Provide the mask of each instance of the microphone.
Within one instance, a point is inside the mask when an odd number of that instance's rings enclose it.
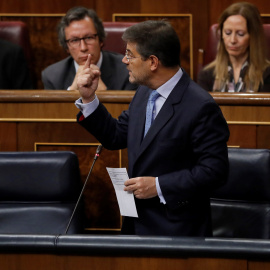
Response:
[[[102,150],[103,146],[101,145],[100,144],[97,148],[96,153],[94,159],[94,161],[95,159],[96,161],[99,156]]]
[[[100,155],[101,151],[103,147],[102,145],[99,145],[96,150],[95,157],[94,155],[94,160],[92,164],[91,168],[86,179],[82,189],[75,206],[72,214],[66,229],[65,232],[66,235],[68,231],[71,224],[72,220],[77,208],[79,203],[82,196],[87,183],[93,168],[96,161]]]

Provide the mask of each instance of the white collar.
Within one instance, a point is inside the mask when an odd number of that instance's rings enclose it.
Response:
[[[181,68],[179,68],[179,69],[173,77],[165,83],[158,88],[156,89],[158,93],[162,96],[167,99],[167,98],[178,82],[182,76],[183,74],[183,72]]]

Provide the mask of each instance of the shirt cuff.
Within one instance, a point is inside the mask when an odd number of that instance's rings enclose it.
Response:
[[[99,104],[99,100],[97,96],[95,94],[95,99],[91,102],[84,104],[83,105],[82,100],[80,97],[79,99],[75,101],[75,106],[81,111],[85,118],[92,114],[97,108]]]
[[[165,198],[164,198],[161,190],[160,187],[158,179],[158,177],[155,178],[156,184],[157,192],[161,203],[166,204]]]

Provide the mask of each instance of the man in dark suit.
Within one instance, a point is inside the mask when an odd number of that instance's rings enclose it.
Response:
[[[180,44],[177,34],[169,23],[164,21],[146,21],[132,26],[125,31],[123,38],[127,43],[126,54],[123,60],[129,71],[129,81],[140,85],[128,109],[121,114],[118,119],[113,119],[104,106],[99,101],[95,94],[100,74],[98,67],[90,64],[90,55],[78,78],[78,86],[81,96],[75,103],[80,110],[77,118],[78,122],[90,132],[108,149],[119,149],[128,148],[129,165],[128,170],[130,179],[125,182],[125,190],[134,193],[139,218],[125,217],[122,228],[122,234],[153,235],[178,236],[212,236],[211,224],[210,195],[213,190],[226,182],[228,173],[228,164],[227,141],[229,137],[228,127],[220,109],[209,93],[196,84],[180,66]],[[159,95],[154,103],[155,107],[152,114],[153,122],[149,130],[145,131],[148,121],[148,97],[157,91]]]
[[[83,8],[85,7],[74,7],[68,11],[66,15],[61,20],[58,26],[58,35],[59,41],[62,46],[71,56],[51,65],[42,71],[42,79],[45,89],[67,90],[76,90],[76,74],[83,66],[87,58],[88,53],[92,55],[92,64],[99,66],[101,73],[98,90],[134,90],[138,87],[130,83],[128,79],[128,72],[126,69],[125,65],[122,61],[123,55],[114,52],[102,51],[105,38],[105,33],[103,25],[101,21],[94,10]]]
[[[32,89],[33,87],[29,68],[22,48],[18,45],[5,40],[0,39],[0,44],[0,89]]]

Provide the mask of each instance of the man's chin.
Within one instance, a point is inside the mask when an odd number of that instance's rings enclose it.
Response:
[[[136,81],[133,76],[130,75],[129,78],[129,82],[133,84],[137,83],[136,82]]]

